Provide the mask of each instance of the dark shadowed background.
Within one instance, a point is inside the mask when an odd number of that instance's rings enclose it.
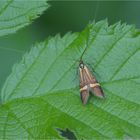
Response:
[[[140,28],[140,20],[139,16],[140,2],[136,1],[120,1],[116,2],[110,1],[86,1],[88,2],[80,1],[75,2],[73,1],[50,1],[49,3],[51,6],[46,12],[37,19],[30,25],[18,31],[17,33],[5,36],[0,38],[0,90],[5,80],[10,73],[11,73],[12,67],[15,63],[18,63],[21,59],[24,53],[29,51],[34,43],[44,41],[49,35],[53,36],[60,32],[61,36],[70,31],[75,32],[82,31],[86,25],[90,22],[94,20],[97,21],[108,18],[109,25],[119,21],[125,22],[128,24],[135,24],[137,28]]]

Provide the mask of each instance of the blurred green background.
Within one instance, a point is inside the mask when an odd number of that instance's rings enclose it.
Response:
[[[94,20],[97,21],[107,18],[110,25],[111,24],[112,24],[119,21],[125,22],[128,24],[135,24],[138,29],[140,26],[140,20],[139,16],[140,6],[140,2],[136,1],[76,1],[78,2],[72,1],[51,1],[48,3],[52,6],[46,11],[37,19],[30,25],[18,31],[17,33],[5,36],[0,38],[0,90],[4,82],[10,73],[14,64],[19,62],[25,52],[29,51],[34,43],[44,41],[49,35],[53,36],[60,32],[61,36],[70,31],[74,32],[81,31],[84,29],[84,28],[89,22]]]

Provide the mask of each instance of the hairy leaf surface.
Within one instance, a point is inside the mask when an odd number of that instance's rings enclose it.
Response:
[[[140,96],[139,92],[140,88],[140,36],[139,31],[132,26],[118,23],[109,27],[106,21],[99,21],[101,22],[89,24],[81,33],[69,33],[62,37],[59,35],[52,37],[41,43],[35,44],[29,53],[25,54],[21,62],[13,67],[13,71],[6,81],[1,93],[0,122],[0,138],[10,138],[14,139],[27,138],[62,138],[59,130],[61,130],[73,132],[77,139],[90,139],[135,138],[140,138]],[[84,62],[88,65],[90,69],[94,69],[94,73],[98,81],[100,82],[106,96],[106,99],[102,100],[92,96],[89,102],[86,106],[83,106],[80,99],[78,69],[79,59],[83,52],[86,46],[87,49],[83,57]]]

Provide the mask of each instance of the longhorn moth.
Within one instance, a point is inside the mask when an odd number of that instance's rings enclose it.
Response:
[[[88,68],[81,59],[79,65],[80,82],[80,92],[82,103],[85,105],[87,102],[89,98],[89,94],[90,92],[96,96],[102,98],[104,98],[104,94],[102,89],[100,85],[96,79],[94,75],[92,75],[92,74]]]

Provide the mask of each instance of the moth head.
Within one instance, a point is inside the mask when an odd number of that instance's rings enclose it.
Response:
[[[80,60],[79,66],[82,70],[84,68],[84,64],[82,60]]]

